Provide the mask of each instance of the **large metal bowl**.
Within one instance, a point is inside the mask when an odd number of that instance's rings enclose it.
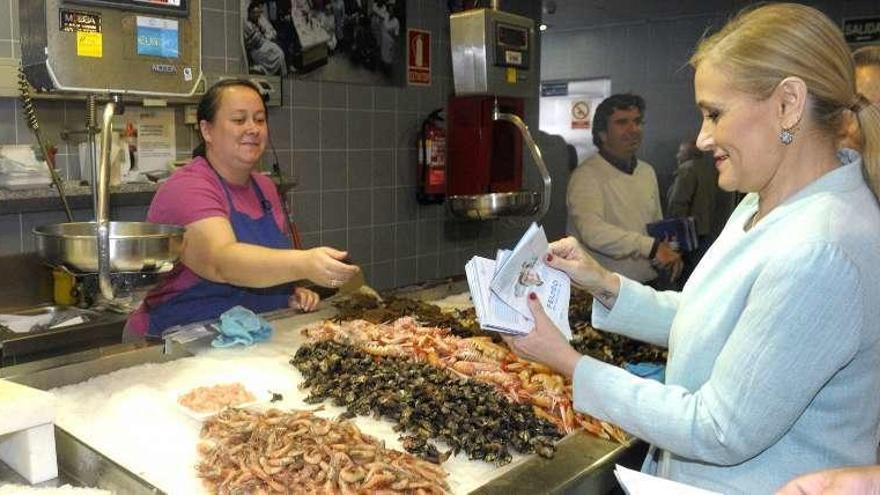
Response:
[[[484,220],[512,216],[529,216],[536,213],[541,203],[541,194],[530,191],[498,193],[475,195],[458,195],[450,196],[447,201],[450,213],[455,217],[473,220]]]
[[[112,272],[165,272],[170,270],[179,258],[182,247],[184,228],[179,226],[141,222],[109,222],[110,268]],[[91,273],[98,271],[98,264],[95,222],[76,222],[46,225],[34,228],[33,233],[35,237],[37,252],[47,263],[57,266],[64,266],[74,272]]]

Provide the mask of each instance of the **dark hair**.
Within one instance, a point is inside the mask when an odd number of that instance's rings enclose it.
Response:
[[[634,107],[638,109],[640,114],[644,115],[645,109],[645,101],[641,96],[629,93],[624,94],[614,94],[602,101],[597,107],[595,111],[592,123],[592,139],[594,144],[597,148],[601,148],[602,144],[599,133],[607,131],[608,119],[616,110],[627,110]]]
[[[856,67],[876,66],[880,66],[880,45],[868,45],[870,46],[865,46],[858,49],[853,52],[853,58]]]
[[[263,1],[261,0],[251,0],[248,5],[246,10],[248,15],[250,15],[252,11],[253,10],[258,7],[263,7]]]
[[[201,121],[214,122],[223,92],[226,88],[235,87],[243,87],[250,88],[263,98],[262,93],[257,85],[250,80],[237,78],[220,80],[209,88],[199,101],[197,108],[197,125],[200,126]],[[200,144],[192,151],[192,157],[204,157],[206,152],[206,148],[204,140],[199,128],[199,134]],[[264,112],[265,110],[265,101],[264,103]]]

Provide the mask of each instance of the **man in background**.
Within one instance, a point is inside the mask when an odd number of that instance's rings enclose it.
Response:
[[[642,142],[645,102],[641,96],[630,94],[614,94],[597,106],[592,123],[592,135],[599,152],[581,163],[572,173],[567,189],[567,205],[568,211],[567,232],[575,237],[601,265],[633,280],[665,288],[676,279],[682,268],[681,256],[664,240],[654,239],[646,233],[646,225],[662,218],[656,175],[652,166],[635,156]],[[656,267],[668,274],[666,280],[658,278]]]
[[[703,152],[697,148],[694,140],[681,142],[676,156],[678,164],[673,183],[669,191],[667,213],[667,217],[693,217],[698,240],[697,250],[684,254],[684,269],[682,273],[682,284],[687,279],[703,255],[722,229],[734,205],[734,194],[720,190],[717,184],[718,172],[713,163],[707,161]]]

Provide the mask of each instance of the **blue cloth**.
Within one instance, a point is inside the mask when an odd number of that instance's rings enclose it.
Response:
[[[267,340],[271,337],[272,329],[268,322],[249,309],[240,306],[236,306],[223,313],[220,317],[219,334],[210,344],[214,347],[224,348],[239,344],[246,346]]]
[[[662,383],[665,381],[665,366],[661,364],[645,362],[633,363],[628,362],[624,364],[624,369],[640,377],[653,379]]]
[[[575,409],[612,422],[652,444],[643,471],[726,494],[772,494],[787,481],[803,473],[842,466],[876,464],[880,416],[880,238],[880,211],[877,200],[865,184],[858,155],[847,150],[839,155],[842,165],[812,182],[773,209],[751,229],[744,228],[758,208],[758,195],[749,194],[733,213],[722,233],[700,262],[681,292],[659,292],[622,277],[618,299],[610,311],[600,304],[593,305],[593,326],[669,347],[665,385],[585,357],[578,362],[572,382]]]
[[[197,284],[157,306],[147,308],[150,316],[149,335],[160,336],[165,329],[194,322],[216,319],[218,315],[231,308],[238,305],[259,313],[285,308],[294,289],[293,284],[286,284],[265,288],[249,288],[214,282],[204,279]],[[230,216],[229,220],[238,242],[278,249],[289,249],[293,247],[292,242],[278,226],[271,212],[271,204],[266,198],[256,181],[251,181],[264,208],[264,213],[259,219],[253,219],[244,213],[236,211],[227,183],[220,177],[229,206]]]

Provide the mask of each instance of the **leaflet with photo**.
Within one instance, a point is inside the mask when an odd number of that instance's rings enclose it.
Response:
[[[502,302],[491,291],[488,283],[495,272],[496,262],[490,259],[479,257],[473,257],[466,266],[466,273],[476,312],[481,329],[514,334],[525,334],[529,332],[534,324]]]
[[[534,292],[542,303],[546,313],[567,338],[572,338],[568,320],[568,307],[570,295],[570,279],[565,273],[547,266],[543,260],[549,246],[543,228],[533,223],[513,250],[499,250],[495,261],[477,257],[472,258],[466,266],[466,274],[480,325],[483,329],[523,335],[530,332],[534,325],[532,315],[527,303],[529,293]]]

